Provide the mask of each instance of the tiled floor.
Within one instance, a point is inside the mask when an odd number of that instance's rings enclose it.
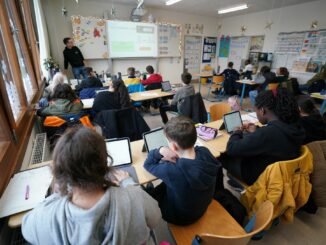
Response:
[[[315,215],[309,214],[302,212],[296,213],[293,224],[286,224],[282,223],[268,231],[264,238],[259,241],[251,241],[250,244],[257,245],[288,245],[292,244],[299,245],[319,245],[326,244],[326,208],[319,208]],[[168,241],[171,245],[175,244],[167,228],[166,222],[162,221],[160,225],[155,231],[159,243],[163,241]],[[161,119],[159,114],[154,116],[145,113],[144,117],[146,121],[151,128],[155,128],[163,126]],[[204,98],[208,92],[206,86],[202,86],[201,92]],[[244,109],[250,108],[250,104],[248,99],[244,99]],[[205,105],[207,110],[212,103],[213,103],[205,100]],[[195,84],[196,89],[198,90],[198,84]],[[168,116],[174,116],[173,114]]]

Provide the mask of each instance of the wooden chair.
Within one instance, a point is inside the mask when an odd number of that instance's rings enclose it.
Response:
[[[224,114],[231,112],[231,107],[226,103],[218,103],[220,104],[215,104],[210,106],[209,110],[211,119],[211,121],[215,121],[220,120],[222,119]]]
[[[211,94],[212,89],[221,89],[223,88],[224,76],[213,76],[213,78],[212,82],[209,87],[208,90],[207,94],[205,99],[208,100],[209,100],[210,92]]]
[[[169,228],[178,245],[190,245],[192,240],[193,240],[197,234],[200,238],[200,244],[205,245],[242,245],[246,244],[250,241],[251,237],[265,229],[271,221],[273,214],[273,204],[269,201],[264,202],[256,213],[256,220],[252,232],[246,233],[243,229],[239,229],[240,225],[232,223],[232,220],[222,214],[227,211],[217,202],[214,199],[209,206],[204,216],[195,223],[187,226],[178,226],[169,224]],[[234,219],[233,222],[237,222]]]

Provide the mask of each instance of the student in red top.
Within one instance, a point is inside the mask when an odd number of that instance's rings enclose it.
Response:
[[[146,71],[148,72],[149,76],[147,79],[143,79],[142,82],[142,83],[144,86],[157,83],[161,83],[163,80],[161,75],[154,73],[154,69],[153,66],[150,65],[146,67]]]

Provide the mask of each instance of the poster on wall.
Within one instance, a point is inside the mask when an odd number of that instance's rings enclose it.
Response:
[[[305,33],[303,32],[294,32],[292,33],[279,33],[277,40],[277,44],[275,50],[276,53],[298,53],[301,51],[305,35]]]
[[[106,22],[105,20],[90,17],[72,16],[71,19],[72,20],[73,36],[75,41],[75,45],[81,50],[85,59],[107,59],[108,57]]]
[[[184,70],[190,73],[200,73],[201,57],[202,37],[196,36],[187,36],[186,34],[184,44],[185,42],[184,49]]]
[[[204,38],[203,47],[203,53],[202,62],[205,63],[210,63],[212,58],[215,58],[216,56],[216,52],[217,38],[213,37],[206,37]]]
[[[309,57],[298,57],[294,62],[292,68],[293,71],[300,72],[306,72],[307,68],[311,58]]]
[[[229,56],[230,44],[231,39],[230,36],[221,36],[220,40],[219,53],[219,57],[222,58],[227,58]]]
[[[251,36],[250,47],[250,52],[262,52],[265,38],[265,36],[253,36],[252,38]]]
[[[249,51],[250,37],[232,37],[231,40],[230,47],[230,51],[228,59],[229,62],[233,62],[234,64],[234,69],[239,69],[241,68],[242,60],[247,59],[248,57]]]
[[[161,57],[180,57],[181,55],[181,34],[182,30],[180,25],[164,24],[158,24],[158,56]]]

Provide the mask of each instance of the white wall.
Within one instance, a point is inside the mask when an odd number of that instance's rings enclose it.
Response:
[[[326,29],[326,17],[325,13],[326,7],[326,0],[321,0],[303,4],[295,5],[273,10],[232,17],[224,18],[221,21],[222,27],[220,33],[221,35],[240,36],[241,34],[241,26],[244,25],[248,28],[245,33],[246,36],[261,35],[265,35],[265,40],[263,50],[263,52],[274,52],[278,34],[280,32],[304,31],[310,29],[310,25],[314,20],[318,20],[318,29]],[[314,74],[308,73],[303,74],[292,74],[298,76],[302,83]],[[272,21],[273,23],[271,30],[265,28],[267,21]],[[222,69],[226,63],[224,59],[219,59],[220,64]]]
[[[111,9],[111,1],[107,1],[107,3],[96,1],[79,1],[79,5],[74,1],[67,1],[65,6],[68,11],[68,17],[63,17],[61,13],[62,1],[42,0],[49,33],[49,37],[52,55],[60,64],[63,68],[63,57],[62,52],[64,48],[62,41],[64,37],[72,35],[72,27],[70,17],[72,15],[90,16],[102,18],[104,11]],[[117,59],[113,60],[112,68],[114,73],[121,72],[123,75],[129,66],[134,66],[141,71],[145,70],[146,65],[151,64],[156,68],[158,67],[159,72],[163,75],[164,80],[169,80],[174,83],[180,81],[180,75],[183,70],[183,58],[162,58],[158,59]],[[198,24],[204,24],[204,36],[217,36],[218,33],[217,26],[218,19],[210,17],[190,15],[181,13],[156,9],[150,9],[150,13],[160,22],[162,21],[184,25],[185,23]],[[114,4],[117,11],[117,19],[128,20],[133,6],[128,5]],[[87,65],[93,66],[98,72],[108,69],[109,63],[108,61],[100,60],[92,60],[87,61]],[[212,63],[214,66],[215,59]]]

